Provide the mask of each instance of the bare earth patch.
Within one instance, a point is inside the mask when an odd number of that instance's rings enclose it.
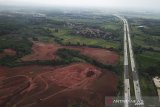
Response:
[[[15,56],[16,55],[16,51],[15,51],[11,49],[4,49],[2,53],[0,53],[0,58],[2,58],[6,56]]]
[[[83,47],[69,46],[70,47],[65,47],[67,48],[77,50],[81,52],[83,54],[92,58],[101,62],[105,64],[116,64],[117,60],[118,62],[119,55],[116,53],[115,52],[104,49],[95,48]]]
[[[10,68],[0,66],[0,95],[2,95],[0,98],[0,106],[15,107],[67,107],[76,104],[82,104],[86,107],[104,107],[104,102],[105,96],[112,96],[116,95],[117,82],[117,78],[114,73],[107,70],[103,70],[87,63],[73,63],[69,65],[52,67],[53,66],[41,66],[35,65],[25,66]],[[118,54],[114,52],[103,49],[84,47],[67,46],[63,46],[52,44],[47,44],[38,42],[34,42],[32,49],[32,53],[21,58],[24,61],[47,60],[56,60],[56,53],[58,49],[63,48],[71,49],[80,51],[82,54],[92,58],[106,64],[115,64],[118,60]]]
[[[119,58],[119,55],[115,52],[104,49],[94,48],[85,47],[69,46],[63,46],[52,44],[46,44],[38,42],[35,42],[32,48],[32,54],[26,56],[22,58],[23,61],[27,61],[42,60],[55,60],[56,58],[56,51],[61,48],[65,48],[70,49],[77,50],[81,52],[81,54],[85,55],[94,59],[102,63],[107,64],[116,64]]]
[[[57,57],[56,56],[55,54],[57,50],[60,46],[59,45],[47,44],[42,43],[38,42],[34,42],[32,49],[32,54],[26,56],[21,59],[24,61],[28,61],[43,60],[53,60]]]
[[[46,79],[50,79],[49,80],[54,82],[60,86],[69,87],[73,86],[77,84],[78,85],[80,85],[80,82],[81,84],[83,80],[83,83],[90,80],[94,79],[100,75],[102,73],[94,67],[89,64],[77,63],[76,64],[72,64],[72,65],[61,68],[56,69],[54,72],[43,75],[48,78]]]
[[[84,103],[82,104],[88,107],[104,107],[104,98],[105,96],[116,95],[117,79],[117,78],[114,73],[111,72],[106,70],[104,71],[99,68],[96,67],[86,63],[75,63],[70,65],[53,67],[51,66],[35,66],[37,65],[32,66],[16,67],[12,68],[0,67],[0,96],[1,94],[0,101],[0,106],[15,107],[61,107],[70,106],[70,104],[79,103]]]

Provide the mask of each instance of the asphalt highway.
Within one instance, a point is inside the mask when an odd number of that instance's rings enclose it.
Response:
[[[129,68],[128,63],[128,61],[130,61],[133,80],[134,89],[136,101],[140,101],[142,103],[141,101],[142,101],[141,91],[139,82],[138,71],[136,69],[134,57],[134,53],[133,52],[131,40],[129,26],[127,20],[125,18],[118,15],[114,15],[119,18],[123,21],[124,25],[124,99],[127,100],[125,101],[130,100],[131,95],[130,94],[130,86],[129,77],[128,66]],[[129,106],[128,102],[126,102],[124,103],[124,107],[128,107]],[[144,105],[142,104],[140,105],[137,105],[141,107]],[[129,58],[128,56],[129,54]],[[130,60],[129,59],[130,57]]]

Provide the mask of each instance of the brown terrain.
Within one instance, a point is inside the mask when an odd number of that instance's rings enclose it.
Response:
[[[34,42],[32,49],[32,54],[26,56],[22,58],[23,61],[27,61],[42,60],[54,60],[56,57],[56,55],[55,55],[58,48],[59,50],[60,46],[59,45],[47,44],[42,43],[38,42]]]
[[[109,64],[116,64],[116,62],[117,62],[119,57],[117,53],[115,53],[115,52],[104,49],[95,48],[83,47],[69,46],[70,47],[66,47],[66,48],[80,51],[82,54],[92,58],[96,60],[102,62],[100,63]]]
[[[108,64],[116,64],[116,61],[117,63],[119,57],[118,54],[112,51],[107,50],[105,49],[93,48],[85,47],[69,46],[63,46],[50,44],[46,44],[37,42],[35,43],[34,44],[32,48],[32,54],[26,56],[22,58],[23,61],[27,61],[40,60],[54,60],[56,57],[56,51],[60,48],[65,48],[70,49],[77,50],[81,52],[81,54],[85,55],[94,59],[101,62],[101,63]]]
[[[82,107],[104,107],[104,102],[105,96],[112,96],[116,95],[117,81],[117,77],[113,72],[106,70],[101,69],[87,63],[78,63],[73,63],[68,65],[58,66],[46,66],[34,65],[9,68],[0,66],[0,107],[78,107],[78,105],[76,104],[83,105]],[[116,53],[102,49],[85,47],[81,47],[69,46],[69,47],[57,45],[40,43],[35,41],[32,50],[32,54],[26,56],[20,59],[24,61],[45,60],[54,60],[56,57],[56,51],[60,48],[66,48],[80,51],[83,54],[90,57],[95,59],[103,63],[112,64],[116,64],[119,56]],[[8,51],[3,51],[6,52]],[[12,55],[14,54],[9,54]]]
[[[11,49],[4,49],[3,52],[0,53],[0,58],[7,56],[15,56],[16,55],[16,51],[15,51]]]
[[[89,64],[85,63],[76,63],[66,66],[57,67],[45,66],[29,66],[10,68],[0,67],[0,105],[3,107],[67,107],[70,105],[78,103],[78,104],[82,103],[82,104],[87,106],[88,107],[103,107],[104,105],[104,97],[107,95],[115,95],[116,93],[117,80],[115,74],[106,70],[104,71]]]

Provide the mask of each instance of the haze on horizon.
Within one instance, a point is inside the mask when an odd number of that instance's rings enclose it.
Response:
[[[99,7],[104,8],[126,8],[141,9],[156,10],[160,11],[160,6],[159,8],[160,0],[0,0],[0,5],[19,5],[23,6],[27,5],[32,6],[66,6],[71,7],[69,6],[78,7],[96,7],[101,8]]]

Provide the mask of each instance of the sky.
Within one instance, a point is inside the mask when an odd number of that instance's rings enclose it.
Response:
[[[75,6],[83,7],[81,6],[86,7],[101,7],[105,8],[104,7],[108,8],[112,7],[116,8],[116,7],[133,8],[139,8],[152,9],[156,9],[160,10],[160,0],[0,0],[0,4],[3,5],[33,5],[37,6],[35,5],[48,6],[72,6],[77,7]]]

